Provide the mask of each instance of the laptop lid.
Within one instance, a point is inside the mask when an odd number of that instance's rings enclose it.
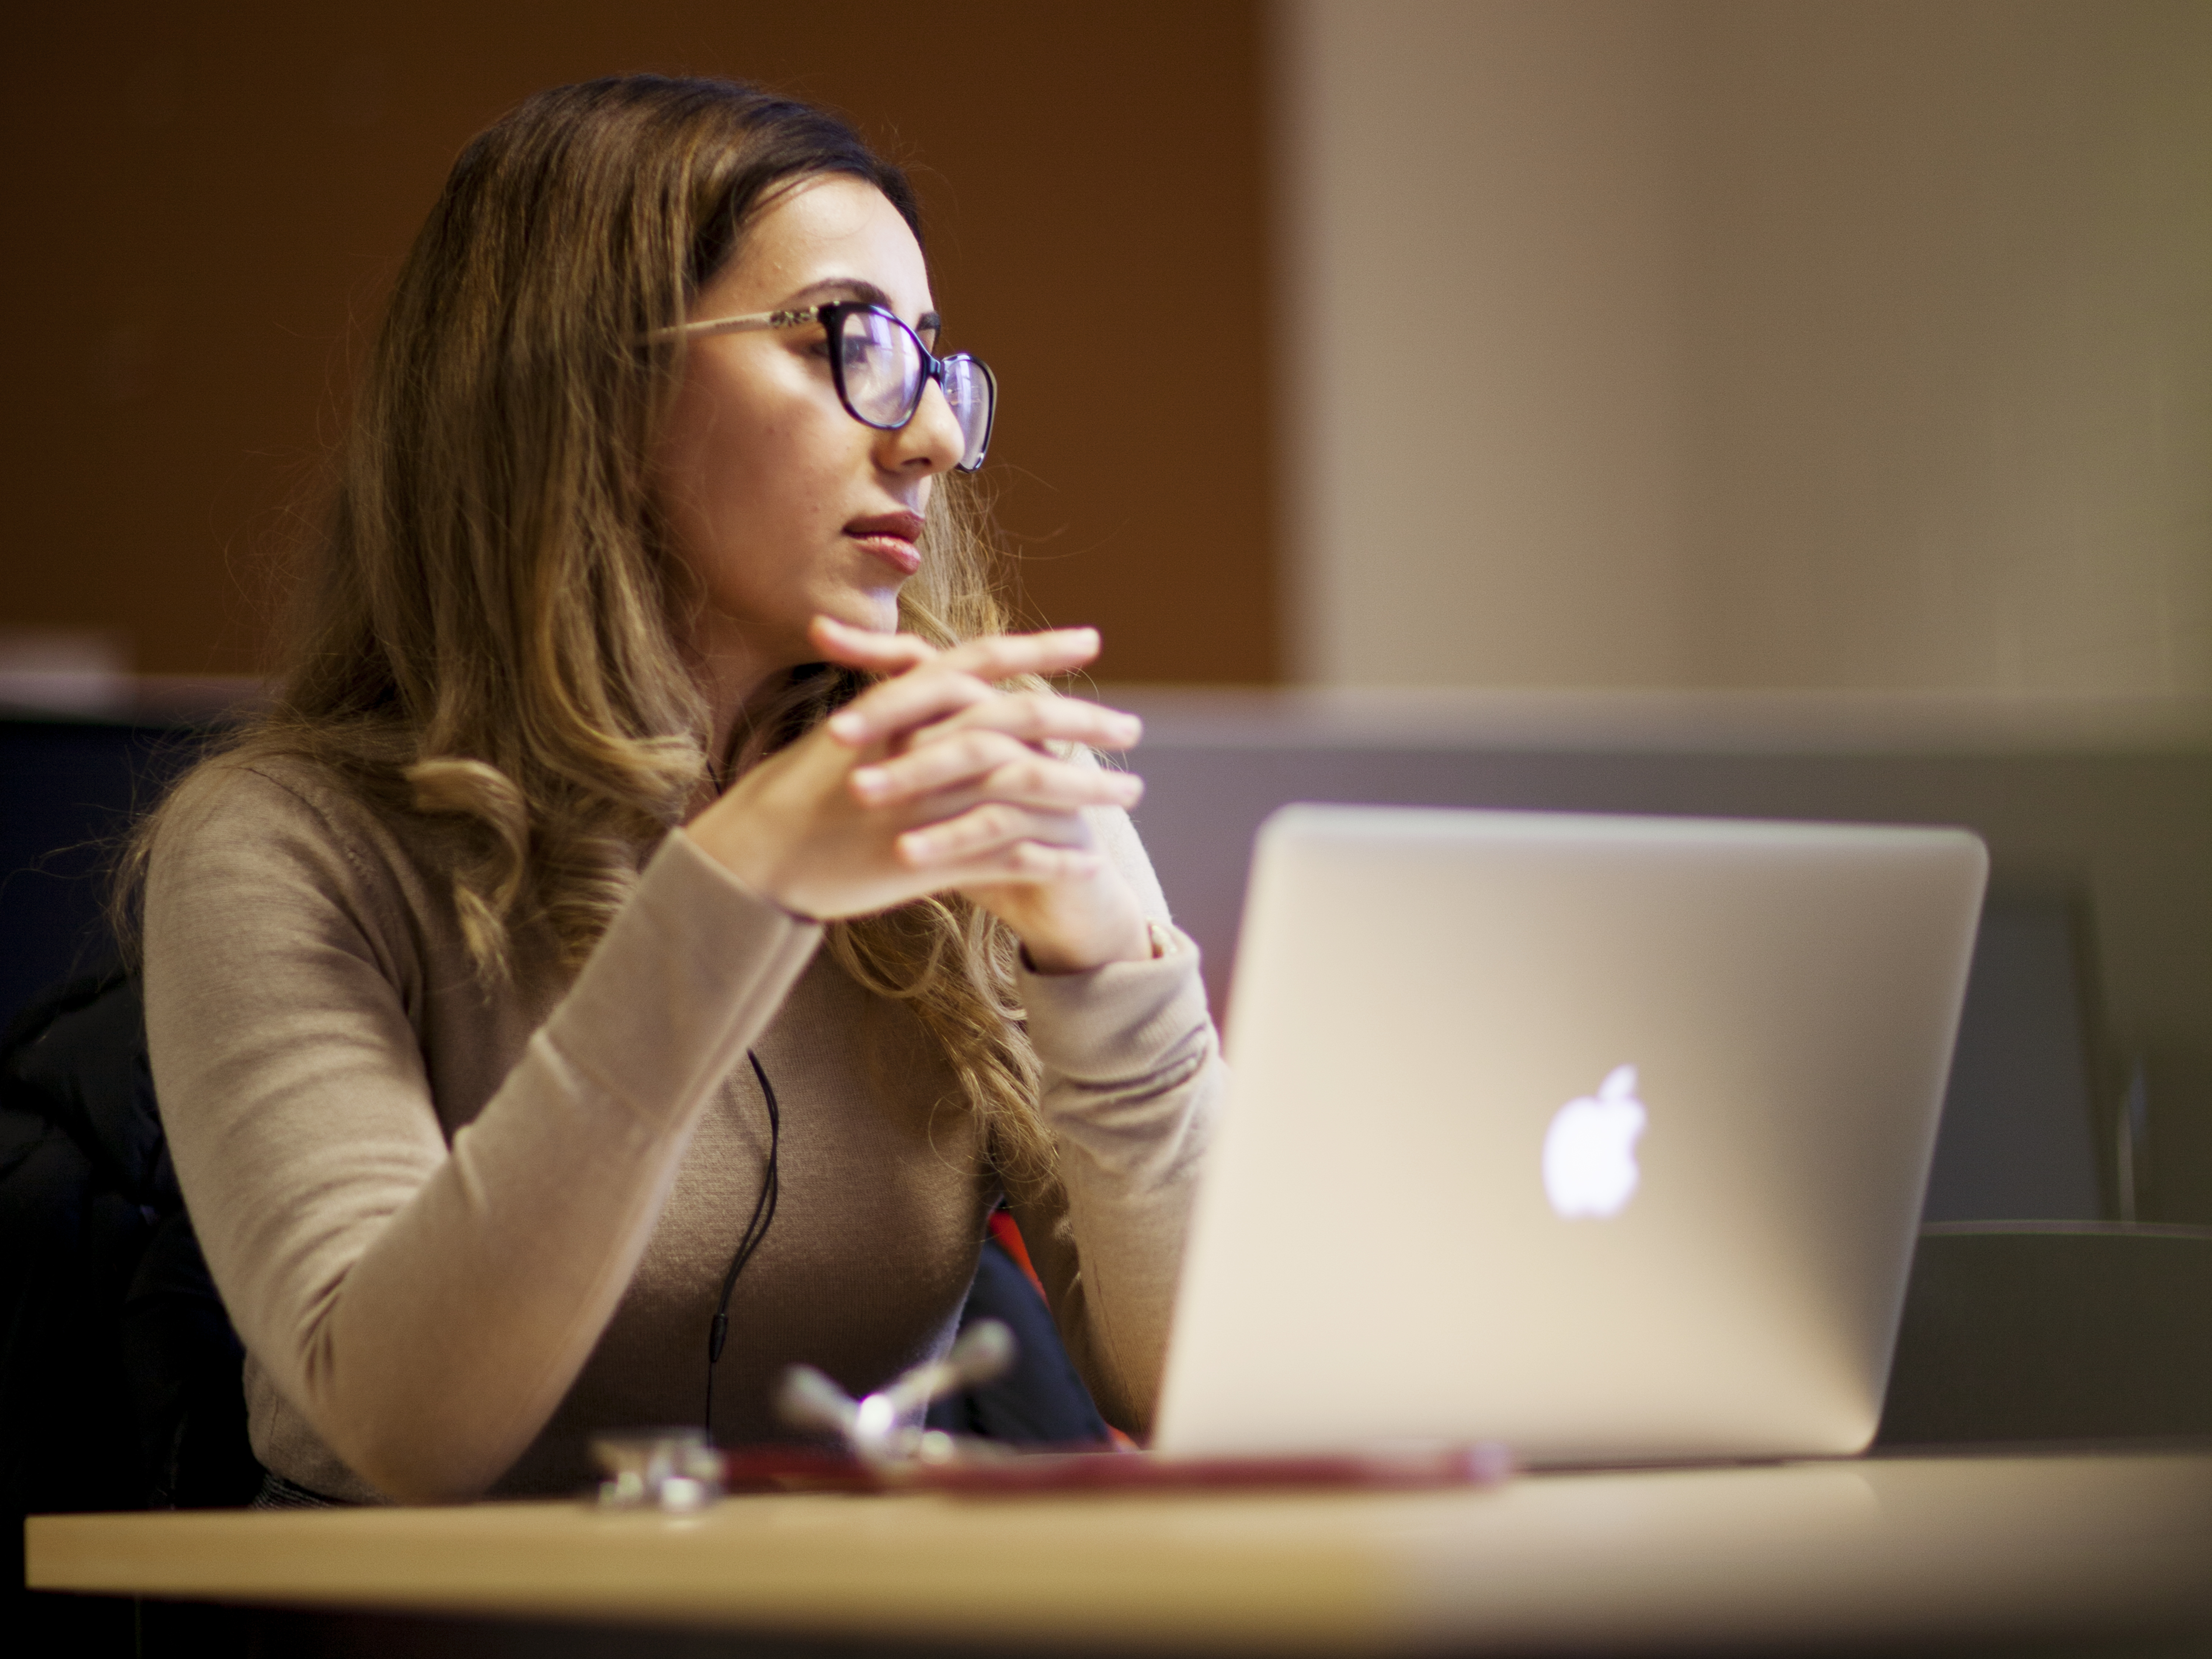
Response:
[[[1612,1463],[1856,1453],[1876,1428],[1987,871],[1985,849],[1961,830],[1295,805],[1275,814],[1260,832],[1227,1026],[1232,1090],[1192,1221],[1154,1443],[1168,1453],[1269,1453],[1494,1437],[1529,1463]]]

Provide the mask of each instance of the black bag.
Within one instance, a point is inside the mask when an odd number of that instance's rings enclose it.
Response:
[[[1014,1259],[995,1238],[988,1238],[979,1261],[978,1272],[958,1322],[963,1329],[977,1318],[995,1318],[1010,1328],[1017,1341],[1015,1364],[1003,1377],[936,1402],[927,1412],[927,1426],[1014,1443],[1074,1446],[1108,1443],[1109,1430],[1062,1342],[1047,1303]]]
[[[40,997],[12,1022],[0,1045],[0,1474],[15,1584],[21,1586],[21,1517],[27,1512],[229,1506],[251,1501],[263,1478],[247,1441],[241,1379],[242,1352],[205,1267],[168,1159],[147,1061],[143,1008],[136,978],[113,969],[74,979]]]

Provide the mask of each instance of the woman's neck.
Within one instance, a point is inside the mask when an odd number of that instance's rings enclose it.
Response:
[[[716,791],[726,786],[738,752],[756,714],[784,687],[789,672],[801,662],[788,652],[771,652],[728,618],[711,615],[700,618],[685,648],[692,672],[708,708],[710,721],[710,764],[716,779]]]

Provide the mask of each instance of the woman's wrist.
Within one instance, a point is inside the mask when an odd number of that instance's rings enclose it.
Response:
[[[1120,927],[1095,939],[1079,942],[1024,938],[1022,948],[1024,960],[1033,972],[1049,976],[1088,972],[1115,963],[1152,960],[1164,953],[1162,936],[1146,919],[1139,916],[1132,927]]]
[[[774,864],[763,855],[763,838],[732,832],[739,828],[723,819],[708,819],[703,815],[684,826],[686,834],[706,856],[720,866],[737,883],[766,902],[794,915],[800,913],[776,890]]]

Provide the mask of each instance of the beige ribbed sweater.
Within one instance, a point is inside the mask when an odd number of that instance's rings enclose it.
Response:
[[[566,984],[528,949],[514,987],[487,994],[471,971],[444,875],[458,849],[449,821],[378,811],[308,763],[228,760],[186,782],[158,833],[147,888],[144,980],[154,1077],[180,1183],[214,1277],[247,1350],[246,1386],[254,1449],[274,1473],[336,1498],[418,1501],[574,1490],[590,1478],[587,1439],[603,1429],[699,1421],[708,1327],[722,1278],[761,1185],[769,1124],[744,1051],[757,1052],[781,1103],[781,1200],[772,1230],[738,1285],[714,1393],[716,1434],[730,1443],[774,1432],[769,1392],[787,1364],[816,1364],[856,1393],[948,1346],[1000,1185],[936,1047],[903,1005],[865,992],[817,948],[820,932],[756,897],[677,831],[666,839],[580,973]],[[1141,1429],[1157,1389],[1189,1196],[1223,1074],[1191,945],[1181,937],[1162,959],[1021,981],[1066,1200],[1017,1182],[1006,1189],[1071,1350],[1109,1419]],[[1150,909],[1164,917],[1157,884],[1124,815],[1107,813],[1101,830]]]

